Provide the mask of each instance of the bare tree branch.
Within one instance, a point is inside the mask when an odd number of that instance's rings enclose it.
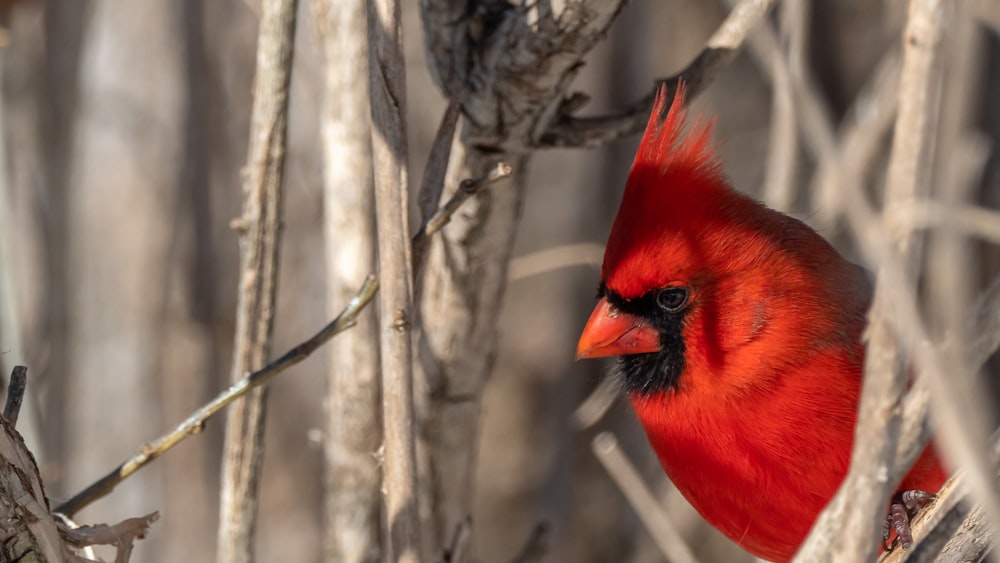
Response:
[[[358,279],[374,269],[375,241],[374,197],[372,171],[368,69],[367,1],[363,0],[316,0],[313,5],[314,21],[323,56],[323,102],[320,120],[323,164],[323,215],[327,281],[327,306],[330,314],[351,296]],[[378,343],[375,316],[360,317],[356,328],[330,343],[325,408],[324,524],[323,528],[324,560],[348,563],[373,563],[380,561],[382,500],[378,462],[374,454],[381,444]]]
[[[582,266],[601,267],[604,250],[604,245],[593,243],[578,243],[559,246],[516,257],[511,261],[509,279],[515,281],[571,267]]]
[[[408,222],[408,193],[405,96],[405,67],[402,49],[402,32],[399,0],[375,0],[369,4],[369,68],[372,114],[372,140],[379,267],[383,288],[380,297],[379,333],[380,337],[384,453],[383,482],[389,531],[388,561],[415,562],[422,558],[420,523],[418,507],[411,326],[414,319],[411,250]]]
[[[15,366],[12,371],[10,380],[8,386],[3,415],[12,428],[16,427],[27,384],[27,366]]]
[[[985,532],[995,526],[981,506],[970,510],[968,504],[974,501],[960,484],[964,478],[961,472],[952,477],[939,494],[938,499],[928,510],[922,511],[914,524],[914,537],[916,541],[912,555],[895,552],[883,558],[885,562],[898,561],[929,561],[940,550],[944,561],[978,561],[977,557],[992,545],[993,534]],[[1000,277],[992,283],[970,307],[965,317],[965,328],[956,334],[950,334],[940,348],[954,351],[965,358],[970,373],[977,371],[1000,346]],[[918,380],[916,386],[907,396],[903,418],[908,419],[919,416],[926,427],[930,400],[922,380]],[[920,449],[924,446],[908,435],[905,430],[901,436],[897,463],[901,465],[911,463],[916,456],[911,445],[907,452],[908,441]],[[998,457],[994,444],[994,460]],[[957,503],[960,496],[965,504]],[[929,546],[922,545],[929,539]],[[955,535],[956,528],[962,530]]]
[[[796,557],[796,561],[865,561],[875,558],[878,533],[885,515],[885,503],[897,481],[890,480],[901,426],[900,408],[905,391],[906,373],[903,354],[891,319],[895,314],[891,295],[912,279],[919,252],[911,230],[901,228],[892,208],[927,194],[932,139],[935,133],[940,77],[940,47],[945,15],[943,3],[927,0],[912,0],[907,24],[903,69],[900,87],[901,96],[887,183],[885,224],[894,255],[883,257],[900,263],[902,279],[896,279],[894,269],[883,262],[880,266],[868,331],[865,368],[854,449],[849,473],[831,505],[823,513]],[[850,499],[851,509],[836,515],[833,509],[841,499]]]
[[[464,180],[460,183],[459,188],[446,203],[432,215],[428,217],[425,223],[412,239],[414,246],[425,246],[429,237],[438,232],[448,224],[454,214],[462,204],[478,193],[480,189],[489,184],[508,178],[512,172],[511,166],[505,162],[500,162],[483,176]]]
[[[98,499],[110,494],[116,485],[190,436],[198,433],[203,429],[205,422],[228,405],[248,392],[270,382],[274,377],[305,359],[329,339],[354,325],[359,314],[371,302],[378,290],[378,280],[370,274],[356,295],[338,316],[313,336],[260,369],[246,375],[192,414],[169,433],[141,447],[137,453],[96,482],[58,506],[54,511],[72,517],[80,510]]]
[[[248,372],[259,368],[266,363],[270,350],[279,258],[281,198],[286,140],[288,97],[293,49],[297,0],[264,0],[262,4],[255,76],[255,89],[244,191],[244,208],[239,222],[241,250],[240,284],[237,323],[231,379],[238,382]],[[265,394],[263,389],[254,392],[228,412],[222,478],[222,492],[217,560],[226,563],[248,562],[252,560],[258,493],[258,484],[263,455],[263,434],[265,410]]]
[[[473,5],[457,0],[428,0],[420,5],[431,72],[446,98],[462,100],[464,129],[454,145],[445,190],[449,195],[458,191],[461,180],[484,177],[499,161],[511,164],[513,177],[471,197],[430,247],[421,292],[420,376],[429,392],[423,432],[428,474],[421,492],[431,510],[434,541],[444,545],[457,524],[470,512],[475,461],[477,457],[482,390],[495,358],[499,312],[507,280],[507,270],[524,196],[528,150],[556,117],[559,102],[578,73],[585,53],[600,41],[625,2],[621,0],[551,3],[480,2]]]
[[[788,55],[782,56],[777,47],[770,57],[771,77],[773,94],[768,157],[764,182],[761,192],[764,202],[772,208],[784,211],[790,210],[796,194],[796,173],[800,148],[795,108],[795,94],[791,76],[793,72],[802,73],[805,65],[804,59],[807,46],[806,36],[809,10],[809,0],[781,4],[780,9],[780,31],[783,45]],[[758,26],[753,35],[768,32],[769,26]]]
[[[875,70],[874,75],[855,100],[848,112],[849,117],[841,127],[836,155],[825,154],[823,141],[817,139],[823,134],[818,131],[825,112],[817,108],[812,113],[818,117],[811,126],[814,130],[811,134],[820,164],[811,184],[812,208],[817,212],[814,221],[821,227],[832,227],[844,212],[848,200],[843,195],[846,186],[856,186],[855,190],[862,193],[874,161],[882,149],[896,114],[900,66],[900,53],[894,49],[885,54]],[[807,93],[799,92],[800,99],[815,100],[819,97],[811,82],[803,79],[802,87]]]
[[[576,103],[562,106],[557,113],[556,118],[538,139],[536,146],[540,148],[563,147],[598,147],[615,140],[640,132],[647,122],[656,92],[661,85],[666,85],[671,99],[680,80],[685,82],[688,96],[693,97],[710,84],[721,71],[725,69],[736,56],[749,31],[767,13],[775,0],[742,0],[733,9],[714,34],[710,37],[701,53],[681,72],[668,78],[658,80],[650,93],[618,114],[608,116],[588,117],[573,117],[569,111]]]

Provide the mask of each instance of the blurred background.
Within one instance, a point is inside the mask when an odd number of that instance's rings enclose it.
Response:
[[[237,290],[238,239],[229,222],[240,214],[241,170],[246,160],[258,14],[254,0],[133,0],[126,2],[64,0],[3,2],[0,194],[0,363],[5,378],[14,364],[28,365],[30,406],[20,422],[53,499],[66,498],[105,473],[143,444],[166,431],[228,384]],[[601,418],[584,429],[573,414],[598,386],[606,365],[573,361],[576,339],[594,303],[601,249],[610,228],[638,138],[631,138],[596,149],[539,150],[531,161],[506,295],[501,303],[495,367],[485,387],[473,500],[473,524],[477,561],[512,561],[540,522],[549,524],[547,561],[662,561],[632,509],[591,452],[591,440],[600,431],[612,431],[703,561],[744,561],[750,558],[702,522],[662,475],[628,406],[618,398]],[[838,135],[870,107],[855,103],[898,47],[907,4],[899,0],[818,0],[803,10],[780,10],[769,17],[770,41],[757,33],[735,61],[693,103],[694,111],[718,116],[714,135],[734,186],[810,222],[850,256],[856,256],[833,196],[821,194],[815,154],[784,118],[772,48],[790,50],[791,72],[807,72]],[[310,337],[343,303],[328,303],[320,129],[325,79],[317,7],[308,0],[301,4],[293,74],[275,353]],[[319,561],[324,560],[324,399],[331,356],[319,352],[271,385],[257,550],[260,561]],[[941,124],[933,190],[944,201],[1000,208],[1000,6],[992,0],[962,0],[949,24]],[[159,510],[162,517],[136,551],[135,561],[214,561],[223,424],[221,418],[78,516],[80,522],[107,522]],[[726,3],[695,0],[635,0],[626,4],[607,36],[588,56],[572,88],[592,96],[582,113],[597,114],[625,106],[649,92],[654,79],[676,73],[695,57],[729,10]],[[976,238],[936,237],[930,233],[923,290],[930,327],[943,327],[1000,269],[998,246]],[[446,102],[429,75],[417,3],[404,3],[411,179],[416,184]],[[879,137],[864,176],[877,202],[890,138]],[[789,157],[774,163],[774,143],[791,138]],[[996,363],[984,370],[984,381],[996,390]]]

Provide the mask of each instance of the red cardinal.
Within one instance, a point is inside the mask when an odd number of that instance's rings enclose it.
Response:
[[[696,125],[684,136],[684,90],[681,84],[666,114],[667,94],[661,88],[633,165],[605,252],[599,301],[579,340],[577,358],[618,356],[617,369],[649,440],[670,479],[706,520],[753,555],[775,561],[789,561],[847,473],[851,453],[865,349],[861,340],[872,290],[864,270],[846,260],[813,229],[736,191],[728,184],[709,140],[711,125]],[[906,507],[932,497],[906,491],[938,491],[947,475],[929,446],[902,482],[892,510],[907,545]]]

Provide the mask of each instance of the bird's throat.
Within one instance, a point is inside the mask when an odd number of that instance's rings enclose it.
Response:
[[[678,318],[676,323],[668,323],[674,326],[660,326],[661,348],[659,352],[619,356],[615,370],[624,383],[626,390],[631,394],[646,396],[671,390],[678,389],[685,365],[685,347]]]

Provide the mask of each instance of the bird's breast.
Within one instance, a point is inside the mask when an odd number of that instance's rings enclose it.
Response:
[[[726,395],[693,386],[653,396],[632,395],[633,406],[668,476],[705,519],[745,549],[761,557],[778,561],[790,559],[820,512],[836,490],[847,471],[851,449],[860,372],[855,362],[829,354],[821,354],[802,365],[768,379],[768,386]],[[725,374],[684,373],[688,381],[702,377],[725,378]]]

